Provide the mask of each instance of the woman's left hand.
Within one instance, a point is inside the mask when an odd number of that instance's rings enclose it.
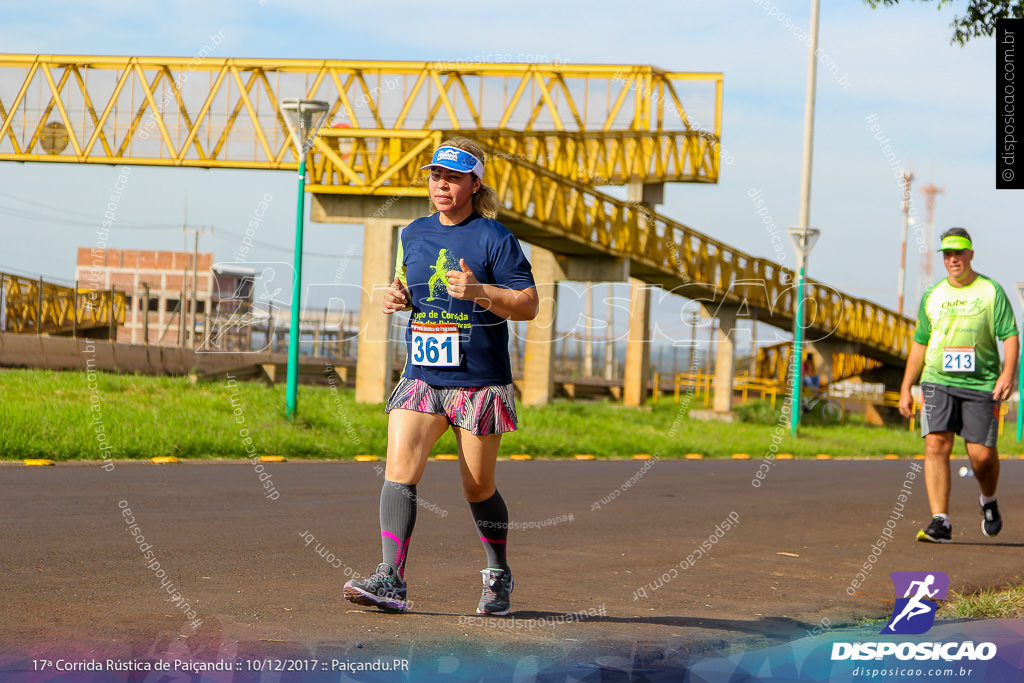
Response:
[[[483,286],[476,278],[466,263],[464,259],[460,259],[459,263],[462,270],[451,270],[446,273],[446,277],[448,284],[448,291],[451,297],[458,299],[475,301],[481,297],[483,293]]]

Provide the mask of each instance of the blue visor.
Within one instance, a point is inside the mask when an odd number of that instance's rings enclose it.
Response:
[[[462,173],[472,173],[482,180],[483,174],[483,163],[473,155],[458,148],[445,146],[437,149],[434,154],[431,163],[420,168],[423,170],[433,168],[443,168]]]

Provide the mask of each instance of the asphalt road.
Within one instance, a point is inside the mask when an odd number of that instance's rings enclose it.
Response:
[[[914,535],[929,517],[920,461],[779,461],[771,466],[755,461],[544,461],[499,463],[498,483],[512,515],[509,556],[516,580],[512,617],[483,620],[474,615],[485,558],[458,484],[457,462],[431,462],[419,490],[421,505],[406,572],[413,609],[402,616],[366,610],[343,601],[340,588],[353,572],[370,573],[381,557],[377,509],[383,463],[293,462],[264,465],[263,480],[250,462],[119,463],[109,472],[92,463],[43,467],[1,466],[0,649],[8,663],[19,657],[157,659],[305,658],[317,663],[380,658],[406,660],[411,673],[462,675],[470,670],[527,674],[555,662],[586,670],[679,666],[712,653],[777,644],[889,614],[893,600],[889,571],[944,570],[954,591],[1022,582],[1023,517],[1019,492],[1024,488],[1024,461],[1004,460],[1000,499],[1006,526],[997,540],[981,536],[976,482],[954,476],[952,515],[955,543],[941,546],[915,542]]]

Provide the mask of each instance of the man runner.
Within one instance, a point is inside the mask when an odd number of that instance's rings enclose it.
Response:
[[[921,298],[917,324],[902,383],[899,408],[905,418],[914,414],[911,387],[920,375],[923,404],[920,424],[925,444],[925,479],[932,516],[930,525],[916,534],[919,542],[950,543],[952,539],[948,510],[950,490],[950,458],[956,433],[963,437],[981,492],[982,531],[985,536],[996,536],[1003,526],[996,499],[999,470],[997,442],[999,403],[1010,397],[1019,351],[1018,331],[1010,302],[1000,284],[972,270],[973,246],[969,232],[959,227],[947,230],[940,240],[947,277],[927,290]],[[1004,361],[1000,362],[998,340],[1003,341]]]

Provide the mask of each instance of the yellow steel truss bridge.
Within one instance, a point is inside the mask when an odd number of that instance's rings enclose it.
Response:
[[[0,300],[3,304],[0,314],[0,331],[19,333],[45,334],[78,333],[84,336],[106,335],[109,330],[124,322],[126,303],[126,293],[112,290],[93,290],[61,286],[17,275],[0,273]]]
[[[714,73],[670,73],[650,66],[239,59],[34,55],[0,55],[0,160],[261,169],[297,169],[297,159],[279,107],[280,98],[300,96],[329,102],[329,118],[309,155],[307,190],[313,193],[391,196],[427,196],[421,167],[440,140],[456,132],[477,139],[488,153],[487,182],[496,188],[504,206],[502,220],[523,239],[560,253],[630,258],[630,275],[713,305],[724,302],[756,311],[758,320],[790,330],[795,309],[794,273],[766,259],[753,257],[657,213],[641,203],[616,200],[600,190],[603,185],[718,182],[720,158],[722,75]],[[887,309],[810,280],[806,290],[810,331],[858,345],[860,353],[885,363],[901,363],[909,349],[914,322]]]

